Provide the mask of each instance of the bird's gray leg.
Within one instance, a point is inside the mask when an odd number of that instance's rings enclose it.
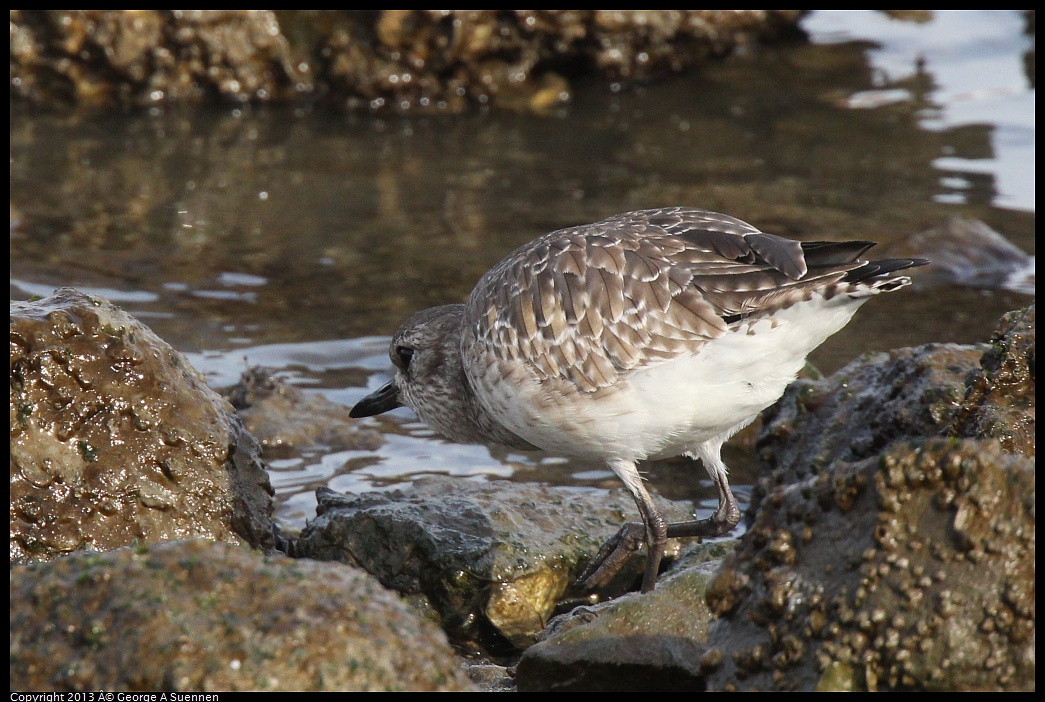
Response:
[[[738,504],[728,484],[726,467],[720,456],[720,447],[731,431],[718,441],[703,445],[695,453],[694,458],[699,458],[718,489],[719,504],[714,514],[706,519],[666,524],[645,489],[633,463],[623,462],[611,466],[624,481],[632,493],[643,519],[642,523],[627,523],[603,545],[574,584],[576,589],[593,590],[607,583],[624,565],[628,557],[645,542],[648,548],[646,568],[644,573],[642,591],[647,592],[653,589],[667,538],[696,537],[715,537],[730,533],[739,522],[741,516]]]
[[[620,569],[631,554],[645,541],[647,548],[647,556],[641,592],[648,592],[654,589],[667,538],[667,525],[644,486],[633,462],[627,461],[611,462],[611,467],[622,479],[632,494],[640,513],[642,523],[627,523],[610,539],[604,544],[575,582],[575,587],[587,590],[596,589],[610,580]]]
[[[635,499],[640,511],[645,527],[645,538],[647,549],[646,567],[644,572],[641,592],[646,593],[654,589],[659,570],[659,566],[665,549],[667,538],[667,524],[655,506],[647,491],[643,488],[640,493],[635,495]]]
[[[736,500],[731,491],[724,475],[713,475],[719,494],[719,505],[715,513],[709,518],[684,522],[668,523],[666,533],[669,538],[692,537],[713,537],[728,534],[740,521],[740,511]]]
[[[711,518],[668,524],[667,533],[670,538],[687,537],[714,537],[729,533],[740,521],[740,511],[736,500],[729,487],[726,467],[720,456],[721,445],[733,430],[716,440],[701,446],[695,453],[694,458],[700,458],[706,470],[716,486],[719,496],[719,506]]]

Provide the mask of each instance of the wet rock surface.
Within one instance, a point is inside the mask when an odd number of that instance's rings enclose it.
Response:
[[[1034,689],[1034,461],[1004,453],[994,441],[933,439],[927,442],[902,442],[881,455],[850,464],[839,461],[830,471],[778,490],[764,500],[754,525],[708,587],[708,603],[716,617],[703,661],[709,689],[732,690],[770,689],[901,690]]]
[[[539,637],[540,641],[525,650],[517,666],[516,683],[520,691],[703,691],[706,684],[699,664],[704,652],[712,616],[705,599],[707,583],[734,541],[711,544],[700,544],[686,550],[676,565],[659,579],[656,589],[647,595],[631,593],[610,601],[577,608],[552,620]]]
[[[236,385],[221,392],[236,410],[245,427],[261,444],[266,458],[297,455],[304,449],[321,446],[330,451],[351,450],[376,450],[383,443],[380,434],[372,429],[361,428],[357,422],[349,417],[349,408],[318,395],[306,393],[274,376],[265,368],[252,368],[244,373]]]
[[[212,390],[182,356],[135,319],[103,299],[66,288],[41,301],[11,304],[11,481],[11,560],[17,562],[48,560],[78,549],[107,550],[136,542],[145,544],[196,535],[259,547],[271,546],[272,489],[255,440],[245,431],[229,405]]]
[[[243,102],[290,101],[320,99],[368,109],[460,111],[470,106],[487,105],[543,112],[569,100],[571,77],[594,73],[611,80],[632,80],[683,68],[795,29],[802,10],[533,10],[225,11],[71,11],[17,10],[11,12],[11,95],[43,103],[63,102],[85,106],[142,105],[222,99]]]
[[[951,433],[961,437],[989,437],[998,439],[1005,451],[1035,457],[1035,305],[1024,309],[1013,311],[1003,317],[991,341],[991,347],[982,357],[980,371],[973,377],[967,396],[957,414]]]
[[[1035,256],[1029,255],[1007,239],[1004,235],[980,220],[967,217],[954,216],[937,226],[910,236],[903,243],[889,247],[889,255],[900,257],[928,257],[933,264],[918,273],[915,278],[919,285],[959,285],[988,290],[1007,289],[1033,296],[1035,292]]]
[[[1005,315],[988,350],[978,360],[983,369],[969,368],[969,348],[937,346],[897,350],[891,360],[875,357],[854,363],[823,382],[796,384],[768,416],[761,446],[773,468],[770,480],[759,483],[763,493],[751,527],[709,587],[708,602],[716,617],[703,661],[709,689],[1024,690],[1034,689],[1035,555],[1035,478],[1033,428],[1033,308]],[[958,396],[955,382],[965,375],[967,391]],[[863,400],[878,395],[878,413]]]
[[[341,564],[263,556],[244,547],[201,540],[188,540],[103,553],[79,553],[51,562],[11,568],[11,688],[24,690],[195,691],[277,690],[318,691],[463,691],[472,689],[443,633],[365,573]]]
[[[77,105],[89,108],[156,104],[168,102],[198,102],[217,97],[238,101],[276,99],[312,89],[311,77],[307,65],[297,62],[274,12],[255,10],[225,11],[180,11],[146,10],[120,11],[84,10],[64,11],[24,10],[11,12],[12,94],[40,103]]]
[[[607,496],[587,490],[551,488],[502,482],[478,483],[455,478],[432,477],[419,480],[409,489],[382,493],[342,494],[323,488],[317,491],[318,516],[287,549],[292,555],[323,560],[337,560],[362,567],[393,589],[421,600],[438,615],[444,627],[457,640],[477,640],[490,650],[523,649],[534,642],[534,635],[543,629],[561,601],[569,597],[567,589],[601,545],[624,522],[634,518],[634,502],[623,490]],[[617,578],[607,585],[603,595],[621,594],[640,577],[643,558],[638,553]],[[691,505],[660,500],[665,517],[672,521],[691,518]],[[669,545],[669,556],[678,551]]]
[[[800,482],[825,470],[837,459],[852,462],[876,455],[892,443],[906,439],[943,435],[947,432],[964,400],[968,377],[976,371],[980,359],[988,347],[984,345],[931,344],[860,357],[828,378],[817,380],[800,379],[789,386],[781,400],[763,413],[763,430],[756,445],[765,475],[756,483],[746,519],[752,521],[762,498],[778,487]]]

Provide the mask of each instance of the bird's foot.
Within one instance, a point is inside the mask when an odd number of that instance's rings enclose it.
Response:
[[[592,591],[604,586],[623,568],[629,557],[645,544],[645,527],[639,522],[630,522],[623,525],[615,535],[606,541],[573,584],[574,589],[582,591]],[[716,514],[706,519],[671,523],[667,525],[667,538],[717,537],[725,535],[731,532],[739,522],[740,514],[738,509],[735,513]],[[644,579],[643,592],[652,589],[652,584],[646,584]]]
[[[716,537],[725,535],[731,532],[739,522],[741,517],[739,508],[735,501],[729,501],[721,506],[712,516],[705,519],[671,523],[667,524],[667,537],[672,538],[699,537]]]
[[[598,589],[610,581],[622,568],[630,556],[644,544],[645,528],[643,524],[636,522],[630,522],[623,525],[615,535],[606,541],[574,583],[574,589],[588,591]]]

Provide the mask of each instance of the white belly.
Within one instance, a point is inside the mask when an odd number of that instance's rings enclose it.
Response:
[[[757,414],[777,400],[803,367],[808,353],[847,323],[864,299],[837,298],[827,302],[817,297],[702,345],[695,354],[685,355],[626,375],[619,384],[592,394],[579,393],[565,383],[540,383],[527,373],[517,371],[509,381],[492,372],[476,379],[475,388],[485,408],[509,429],[538,447],[565,455],[600,460],[617,457],[633,460],[668,457],[693,452],[698,446],[756,418]]]

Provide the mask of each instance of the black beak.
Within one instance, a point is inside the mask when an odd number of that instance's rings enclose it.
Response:
[[[353,418],[362,418],[377,415],[403,406],[399,399],[398,388],[393,380],[383,386],[378,390],[361,399],[350,411],[349,416]]]

